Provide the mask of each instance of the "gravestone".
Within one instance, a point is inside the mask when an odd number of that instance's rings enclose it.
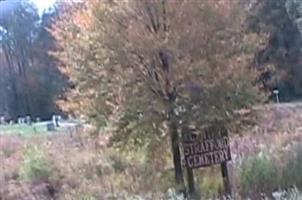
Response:
[[[4,125],[6,122],[5,123],[5,118],[6,117],[2,116],[0,118],[0,125]]]
[[[31,125],[31,118],[28,114],[25,119],[25,121],[27,125]]]
[[[68,119],[69,120],[73,120],[74,119],[71,114],[68,114],[67,120]]]
[[[19,124],[21,125],[26,123],[26,118],[22,117],[21,117],[17,120],[19,120]]]
[[[55,127],[54,123],[50,122],[51,123],[47,123],[46,127],[47,125],[47,131],[55,131]]]
[[[18,124],[21,125],[23,120],[22,119],[21,117],[18,117]]]
[[[57,115],[53,115],[52,117],[52,121],[55,126],[55,127],[59,127],[59,116]]]

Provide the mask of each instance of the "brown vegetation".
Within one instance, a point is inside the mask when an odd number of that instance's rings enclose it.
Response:
[[[113,195],[117,199],[125,199],[139,195],[147,199],[165,199],[165,193],[172,185],[173,176],[172,163],[168,152],[159,154],[151,163],[143,152],[131,152],[131,154],[123,153],[108,147],[95,147],[96,141],[102,141],[108,139],[100,137],[93,139],[85,134],[76,134],[72,136],[63,133],[49,136],[40,136],[32,138],[24,138],[17,136],[1,136],[0,143],[1,167],[0,175],[1,179],[0,192],[0,197],[5,200],[46,199],[112,199]],[[302,142],[301,122],[299,113],[300,105],[275,105],[256,108],[260,121],[250,129],[245,132],[244,136],[232,135],[231,145],[233,161],[230,166],[233,184],[236,192],[240,193],[240,172],[239,163],[244,159],[252,157],[260,152],[273,152],[275,163],[281,168],[282,164],[286,165],[287,158],[296,155],[293,151],[295,145]],[[48,179],[27,181],[21,180],[19,172],[23,164],[25,148],[30,145],[35,145],[46,155],[52,174]],[[222,189],[222,183],[219,177],[219,170],[215,167],[196,170],[198,188],[201,187],[202,195],[210,197],[217,196]],[[274,123],[276,119],[280,125],[275,131],[270,129],[270,123],[260,123],[265,118]],[[291,119],[292,124],[290,129],[285,122]],[[281,109],[285,114],[279,115]],[[271,117],[276,115],[277,119]]]

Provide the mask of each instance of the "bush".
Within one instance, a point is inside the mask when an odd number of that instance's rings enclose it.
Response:
[[[25,152],[24,159],[22,166],[20,170],[20,177],[24,180],[29,181],[40,180],[44,180],[49,178],[51,174],[51,169],[48,161],[42,150],[40,149],[36,146],[28,146]]]
[[[6,149],[0,150],[0,155],[4,154],[2,155],[6,158],[8,158],[16,152],[12,149],[10,148],[8,148]]]
[[[243,162],[241,171],[240,176],[240,182],[241,190],[244,195],[252,196],[250,195],[258,195],[262,193],[271,193],[274,189],[278,188],[280,184],[280,180],[277,167],[271,159],[266,155],[260,154],[253,157],[248,158]]]
[[[217,196],[218,192],[222,190],[223,186],[222,179],[221,180],[221,175],[222,174],[218,173],[218,176],[214,174],[210,174],[212,173],[210,171],[209,175],[205,174],[200,186],[202,193],[202,195],[206,198],[211,198]]]
[[[293,186],[297,186],[300,189],[302,189],[302,144],[300,144],[293,148],[294,156],[288,156],[287,164],[286,165],[283,170],[283,176],[282,178],[285,185],[285,187]]]

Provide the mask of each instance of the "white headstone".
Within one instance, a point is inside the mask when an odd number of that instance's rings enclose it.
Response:
[[[18,124],[20,125],[22,122],[21,118],[19,116],[18,118]]]
[[[5,124],[5,118],[6,117],[2,116],[0,118],[0,124]]]
[[[59,127],[59,122],[60,118],[59,115],[53,115],[52,118],[53,124],[56,126],[54,127]]]
[[[56,126],[56,115],[53,115],[52,117],[52,121],[55,126]]]
[[[28,115],[27,114],[25,121],[26,119],[26,124],[31,125],[31,117]]]

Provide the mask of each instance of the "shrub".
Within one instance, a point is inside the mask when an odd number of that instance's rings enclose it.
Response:
[[[48,161],[42,150],[40,149],[36,146],[30,146],[26,149],[23,162],[20,171],[20,176],[23,180],[30,181],[47,179],[50,177],[51,173],[51,169]]]
[[[261,154],[257,155],[249,158],[244,161],[242,165],[240,176],[240,182],[241,190],[244,195],[257,195],[263,192],[265,193],[269,193],[275,189],[280,185],[278,170],[277,166],[274,163],[267,155]]]
[[[302,195],[300,191],[295,187],[291,188],[287,190],[280,191],[276,191],[271,195],[273,196],[275,200],[302,200]]]
[[[283,174],[282,179],[286,187],[292,186],[296,186],[300,189],[302,189],[302,145],[301,143],[293,148],[293,152],[295,152],[293,156],[288,156],[287,164],[286,165],[283,170]]]
[[[0,150],[0,155],[4,154],[2,155],[6,158],[8,158],[16,152],[12,149],[8,148],[6,149]]]
[[[205,198],[209,198],[212,197],[217,196],[218,193],[223,187],[222,179],[219,177],[221,176],[220,174],[215,176],[214,174],[209,174],[211,175],[204,175],[204,177],[201,183],[200,189],[201,187],[202,194]]]
[[[124,156],[117,152],[111,149],[107,149],[106,154],[102,153],[98,154],[90,161],[89,165],[90,165],[89,172],[95,173],[96,175],[100,177],[104,175],[110,175],[114,173],[118,174],[124,172],[129,165],[128,161],[127,160]],[[93,170],[91,169],[90,168],[94,168]]]
[[[126,160],[123,156],[123,155],[117,153],[113,151],[109,151],[109,153],[108,157],[112,165],[112,166],[116,173],[120,173],[124,171],[127,167],[128,164]]]

